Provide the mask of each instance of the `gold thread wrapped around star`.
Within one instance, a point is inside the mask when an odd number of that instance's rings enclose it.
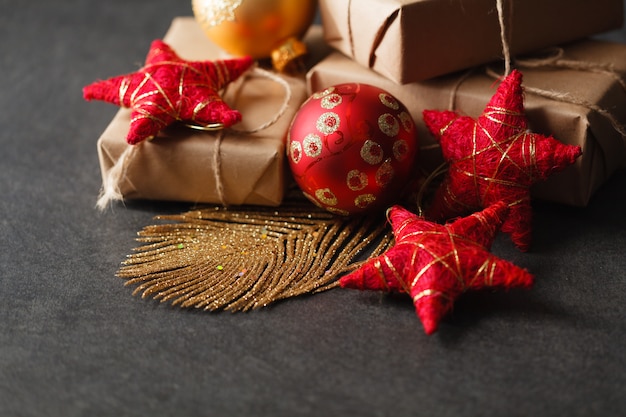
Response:
[[[532,274],[490,253],[489,249],[510,208],[502,201],[482,211],[444,225],[429,221],[399,206],[392,207],[388,212],[395,239],[394,245],[384,253],[362,264],[360,268],[340,278],[341,287],[365,290],[381,290],[405,293],[411,297],[426,334],[431,334],[437,330],[440,321],[452,308],[454,301],[465,291],[496,287],[508,288],[513,286],[528,287],[533,283]]]
[[[152,42],[144,66],[135,72],[95,82],[83,88],[83,95],[86,100],[100,100],[132,109],[127,142],[132,145],[153,137],[170,124],[180,122],[201,126],[221,124],[225,129],[241,121],[242,116],[238,111],[230,108],[221,98],[220,93],[227,85],[251,69],[255,64],[250,56],[225,60],[207,61],[188,61],[182,58],[166,43],[158,39]]]
[[[500,84],[481,115],[475,119],[452,111],[424,110],[423,116],[426,126],[441,145],[442,154],[449,168],[426,213],[430,218],[442,221],[482,209],[501,200],[509,205],[510,213],[502,228],[503,232],[510,234],[512,240],[520,250],[527,251],[531,247],[532,209],[530,202],[530,189],[535,184],[573,164],[582,153],[582,147],[562,143],[550,136],[530,132],[524,106],[524,91],[521,72],[514,69]]]

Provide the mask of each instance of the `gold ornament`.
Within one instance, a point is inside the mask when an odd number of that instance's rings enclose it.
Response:
[[[313,21],[317,5],[317,0],[192,0],[192,7],[195,18],[209,38],[228,53],[238,56],[249,55],[256,59],[271,58],[276,69],[284,72],[292,67],[292,63],[300,58],[306,53],[306,49],[300,40]]]

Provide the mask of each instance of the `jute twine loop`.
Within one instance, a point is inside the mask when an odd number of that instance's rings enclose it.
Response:
[[[515,59],[513,63],[515,67],[523,69],[556,68],[596,73],[609,77],[620,85],[626,92],[626,82],[611,64],[567,59],[563,58],[565,51],[561,48],[548,48],[537,55],[521,59]],[[570,93],[543,89],[524,85],[524,90],[529,93],[556,101],[582,106],[603,116],[610,122],[612,126],[622,137],[626,138],[626,128],[610,111],[595,104],[574,96]],[[511,29],[510,21],[512,11],[511,2],[506,2],[509,11],[505,14],[505,0],[496,0],[496,4],[500,26],[500,32],[504,62],[504,76],[487,67],[485,72],[494,79],[500,79],[510,73],[512,65],[508,35]],[[449,103],[449,110],[455,110],[457,94],[461,84],[470,76],[472,69],[460,77],[451,92]]]
[[[269,120],[253,129],[247,130],[230,129],[231,131],[243,134],[253,134],[268,128],[277,122],[283,116],[287,109],[292,96],[292,92],[288,83],[281,77],[269,71],[262,69],[257,66],[251,71],[245,74],[246,77],[257,76],[264,77],[274,81],[281,85],[285,89],[285,94],[283,102],[278,112]],[[220,203],[224,206],[229,206],[225,195],[225,189],[221,172],[222,161],[221,154],[221,145],[225,136],[226,132],[223,130],[218,133],[214,144],[213,163],[213,173],[216,186],[216,190]],[[236,103],[239,96],[242,90],[243,83],[241,83],[236,93],[234,102]]]

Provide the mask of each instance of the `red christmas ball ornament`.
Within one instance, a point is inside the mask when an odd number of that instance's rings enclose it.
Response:
[[[372,210],[385,208],[392,203],[409,179],[417,151],[417,140],[415,124],[405,106],[385,90],[367,84],[347,83],[334,86],[312,95],[299,109],[293,120],[289,131],[287,145],[288,159],[294,178],[308,199],[333,213],[344,215],[357,214]]]

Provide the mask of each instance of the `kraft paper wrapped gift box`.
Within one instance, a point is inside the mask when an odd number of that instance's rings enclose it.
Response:
[[[616,72],[592,72],[579,69],[557,68],[544,65],[539,68],[520,68],[524,76],[523,85],[526,89],[525,104],[531,130],[546,135],[551,135],[565,143],[582,146],[583,154],[574,164],[533,187],[533,196],[541,199],[578,206],[585,206],[595,191],[618,169],[626,167],[626,139],[618,130],[626,125],[626,88],[617,79],[626,79],[626,45],[602,41],[586,40],[567,45],[563,52],[563,58],[577,63],[582,62],[601,67],[611,66]],[[400,85],[362,66],[338,52],[334,52],[311,69],[307,75],[310,93],[344,82],[358,82],[376,85],[390,92],[406,105],[417,125],[420,148],[417,164],[426,172],[430,172],[443,162],[438,144],[423,124],[422,113],[425,109],[453,109],[473,117],[480,115],[496,89],[497,83],[493,77],[486,74],[485,67],[476,68],[465,78],[468,73],[450,75],[431,80]],[[566,93],[564,99],[572,102],[563,102],[540,96],[531,92],[532,87],[547,92]],[[614,124],[602,112],[614,118]]]
[[[333,47],[363,65],[398,83],[406,83],[423,80],[493,61],[502,58],[502,45],[499,18],[495,0],[320,0],[320,10],[326,41]],[[623,0],[503,0],[504,10],[503,17],[511,51],[514,55],[527,53],[545,47],[581,39],[587,36],[621,27],[623,18]]]
[[[306,98],[306,84],[304,78],[289,77],[285,76],[284,80],[288,82],[292,96],[286,112],[270,127],[253,134],[238,133],[234,130],[226,130],[222,140],[218,143],[220,133],[198,131],[182,126],[172,126],[165,129],[153,140],[143,142],[130,160],[123,179],[119,184],[120,191],[124,198],[197,202],[205,203],[250,204],[272,206],[278,206],[283,198],[288,174],[285,159],[284,138],[294,113]],[[281,108],[286,96],[284,87],[269,78],[254,76],[229,85],[224,100],[242,113],[243,120],[233,128],[241,131],[254,129],[272,119]],[[175,18],[164,39],[182,58],[190,60],[202,60],[227,58],[224,52],[208,40],[192,17]],[[98,140],[98,151],[103,179],[128,146],[125,140],[129,128],[130,110],[121,108]],[[221,196],[217,188],[220,182],[223,190]]]

